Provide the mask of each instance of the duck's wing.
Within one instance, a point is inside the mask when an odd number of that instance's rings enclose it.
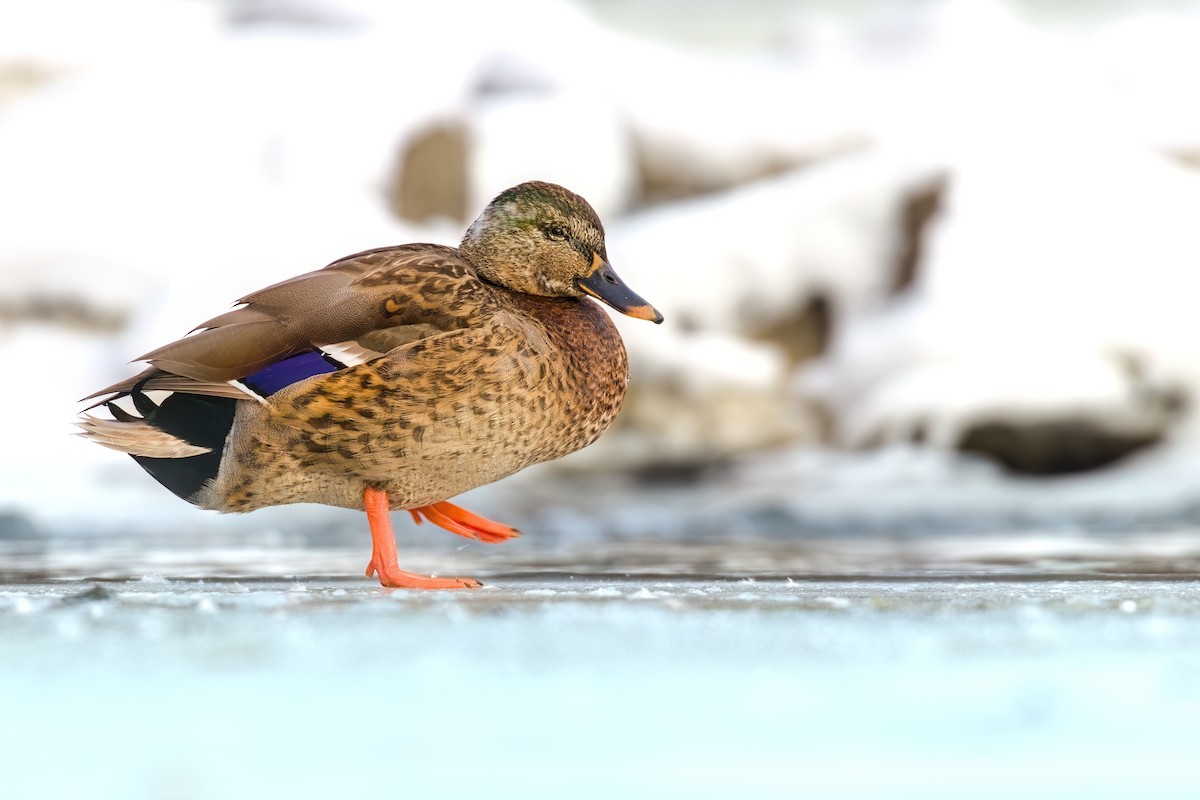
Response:
[[[493,295],[456,250],[440,245],[418,244],[365,251],[337,260],[325,268],[283,281],[240,298],[237,308],[200,324],[188,335],[135,359],[151,364],[144,372],[101,390],[83,399],[102,398],[101,403],[135,391],[163,390],[244,399],[265,393],[241,382],[258,377],[271,391],[312,374],[366,362],[402,345],[444,332],[474,327],[485,321]]]

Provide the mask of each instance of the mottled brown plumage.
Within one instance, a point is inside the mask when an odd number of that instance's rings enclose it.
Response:
[[[148,370],[94,394],[113,411],[113,421],[84,416],[84,435],[134,455],[159,480],[184,497],[183,490],[160,475],[182,459],[217,467],[186,500],[220,511],[247,511],[266,506],[307,501],[371,511],[372,503],[413,510],[456,532],[496,541],[516,533],[443,502],[457,494],[588,445],[611,423],[624,397],[628,374],[625,348],[608,315],[584,295],[596,297],[627,314],[658,322],[661,316],[617,279],[607,262],[602,225],[587,202],[559,186],[532,181],[498,195],[468,231],[459,249],[419,243],[366,251],[243,297],[238,308],[203,323],[190,335],[144,355]],[[189,418],[196,403],[183,400],[156,407],[145,393],[157,389],[204,398],[201,408],[233,409],[217,463],[215,440],[188,433],[206,422]],[[333,365],[267,394],[254,388],[267,372],[308,353]],[[372,563],[386,585],[418,585],[387,564],[372,515],[376,548]],[[115,400],[131,395],[141,416],[122,410]],[[438,521],[450,508],[458,526]]]

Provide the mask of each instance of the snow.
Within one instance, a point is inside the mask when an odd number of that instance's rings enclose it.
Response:
[[[1148,118],[1128,105],[1152,102],[1129,88],[1166,80],[1187,58],[1179,31],[1196,28],[1200,14],[1154,15],[1064,31],[1030,24],[1000,2],[949,3],[859,26],[818,21],[794,28],[793,49],[752,56],[691,51],[604,28],[574,6],[534,0],[504,11],[467,1],[416,11],[375,3],[250,4],[224,18],[190,4],[120,5],[101,24],[117,41],[134,40],[127,21],[150,13],[159,41],[120,51],[44,45],[47,63],[73,65],[68,77],[8,108],[0,124],[0,219],[0,270],[7,304],[76,303],[124,334],[90,358],[110,365],[99,384],[120,378],[121,360],[178,335],[245,292],[364,247],[409,240],[456,241],[457,224],[402,224],[386,212],[387,181],[403,143],[431,121],[459,119],[469,132],[469,203],[475,209],[502,186],[532,176],[562,180],[593,199],[609,224],[611,256],[628,282],[667,311],[667,330],[622,322],[645,403],[630,399],[631,432],[579,461],[637,463],[661,453],[678,462],[718,458],[820,436],[821,422],[790,396],[820,402],[843,444],[901,440],[920,427],[944,447],[979,418],[1076,413],[1118,429],[1137,427],[1162,398],[1190,392],[1200,382],[1187,325],[1197,176],[1145,149],[1149,143],[1187,150],[1190,130],[1183,112]],[[815,294],[829,298],[836,323],[833,354],[800,380],[774,344],[753,340],[756,329],[795,314]],[[889,300],[904,197],[936,176],[949,178],[944,208],[931,225],[916,287],[903,299]],[[718,191],[627,214],[641,179]],[[52,16],[15,17],[9,54],[36,47]],[[1148,283],[1157,287],[1153,314],[1112,308]],[[548,41],[525,22],[535,17],[562,32]],[[469,12],[489,37],[449,24]],[[579,48],[607,54],[600,62],[570,56]],[[435,34],[392,42],[415,25]],[[1156,423],[1187,432],[1188,419]],[[1008,321],[1021,308],[1019,336]]]
[[[1171,98],[1130,90],[1168,80],[1189,57],[1180,44],[1200,22],[1192,11],[1155,12],[1060,28],[1031,23],[1000,3],[946,4],[860,23],[797,22],[789,51],[715,56],[603,28],[578,8],[554,2],[527,2],[505,14],[468,1],[413,13],[384,3],[253,3],[224,18],[190,4],[116,5],[101,24],[116,43],[138,39],[128,20],[141,13],[162,32],[153,50],[44,46],[46,60],[69,68],[68,76],[6,107],[0,125],[0,296],[6,308],[49,299],[82,305],[108,326],[99,334],[19,317],[0,328],[0,353],[47,402],[4,393],[4,416],[24,421],[7,442],[23,458],[0,465],[0,503],[44,532],[177,526],[198,533],[245,529],[263,542],[357,525],[348,514],[322,509],[280,509],[241,519],[200,514],[157,489],[132,462],[67,436],[74,399],[127,374],[127,359],[178,335],[248,291],[364,247],[411,240],[456,241],[458,223],[410,224],[391,218],[383,197],[399,146],[430,120],[457,118],[472,130],[472,204],[523,173],[560,176],[604,208],[611,260],[626,280],[667,314],[663,327],[618,319],[631,352],[632,394],[617,429],[564,465],[580,472],[606,467],[746,461],[739,469],[799,508],[850,508],[855,487],[909,507],[1012,509],[1020,504],[1183,509],[1193,493],[1195,423],[1171,404],[1200,387],[1189,301],[1195,292],[1197,176],[1146,146],[1188,147],[1186,112],[1146,117],[1127,106]],[[832,434],[835,447],[903,443],[919,431],[932,448],[948,449],[967,426],[984,419],[1033,420],[1069,414],[1118,430],[1164,429],[1168,444],[1108,475],[1033,488],[941,454],[893,458],[903,447],[857,459],[832,450],[791,451]],[[817,364],[797,367],[757,329],[795,314],[814,293],[829,297],[835,321],[831,351]],[[941,209],[927,229],[916,283],[901,296],[891,295],[904,198],[937,177],[947,180]],[[629,210],[640,163],[658,146],[684,166],[712,170],[709,194]],[[559,502],[536,514],[582,532],[628,528],[630,514]],[[481,497],[528,515],[520,495],[542,478],[515,478]],[[540,15],[565,33],[539,48],[527,21]],[[470,10],[493,36],[445,25]],[[29,15],[5,31],[48,29],[53,17]],[[432,33],[396,49],[393,37],[417,23]],[[566,56],[580,48],[606,53],[603,63]],[[774,176],[749,181],[769,156]],[[928,490],[909,500],[914,474]],[[447,46],[459,57],[429,62]],[[819,144],[854,139],[853,149]]]
[[[803,379],[838,412],[842,441],[901,440],[916,426],[928,423],[933,443],[954,443],[961,428],[976,418],[1057,412],[1100,419],[1117,428],[1153,417],[1173,390],[1190,395],[1198,385],[1194,344],[1198,333],[1188,299],[1200,288],[1191,265],[1200,257],[1200,239],[1187,221],[1200,211],[1200,177],[1155,155],[1106,144],[1054,148],[1044,144],[1008,153],[995,149],[957,166],[944,210],[930,235],[928,257],[914,294],[881,314],[851,319],[828,359]],[[1152,304],[1144,301],[1147,287],[1159,287]]]
[[[73,69],[120,60],[136,61],[170,57],[189,44],[210,39],[218,27],[219,15],[216,5],[175,0],[113,0],[100,4],[79,0],[48,0],[34,5],[10,2],[0,5],[0,60],[40,62],[50,67]],[[76,24],[64,27],[63,19],[70,19]],[[149,29],[157,35],[145,35]]]
[[[735,189],[654,209],[624,222],[610,232],[610,254],[623,253],[619,266],[625,278],[647,297],[665,297],[672,312],[665,325],[683,319],[692,327],[743,334],[793,309],[813,292],[828,293],[838,312],[855,315],[879,303],[888,292],[891,275],[879,266],[888,261],[897,246],[896,221],[902,196],[935,175],[929,165],[881,154],[855,154]]]
[[[579,90],[558,92],[536,91],[485,99],[469,112],[471,185],[469,208],[482,209],[498,192],[534,177],[562,185],[587,198],[602,220],[613,218],[630,207],[638,180],[628,129],[618,107]]]

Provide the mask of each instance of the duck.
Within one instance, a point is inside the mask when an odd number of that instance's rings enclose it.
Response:
[[[400,569],[390,512],[401,510],[452,533],[488,543],[506,542],[521,532],[449,502],[457,495],[592,444],[616,418],[630,379],[623,339],[602,304],[631,317],[660,324],[664,316],[623,282],[609,262],[601,220],[586,199],[556,184],[531,180],[497,194],[466,231],[458,247],[420,242],[366,250],[243,296],[228,311],[198,325],[190,333],[133,360],[149,364],[142,372],[87,396],[78,423],[83,437],[129,455],[162,486],[199,508],[227,513],[295,503],[316,503],[365,511],[373,545],[366,573],[391,589],[462,589],[482,586],[475,578],[425,576]]]

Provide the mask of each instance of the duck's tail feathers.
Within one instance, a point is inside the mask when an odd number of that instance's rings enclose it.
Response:
[[[116,419],[106,419],[85,413],[76,424],[81,430],[80,435],[103,446],[133,455],[161,459],[172,459],[185,458],[210,453],[212,449],[197,446],[171,435],[140,418],[124,421]]]
[[[234,421],[238,400],[231,397],[220,397],[176,391],[157,403],[148,396],[141,386],[135,385],[127,391],[137,413],[132,413],[116,403],[115,398],[102,402],[113,418],[107,419],[84,413],[78,423],[82,435],[104,446],[128,453],[158,482],[181,498],[193,503],[196,495],[219,471],[226,441]]]

